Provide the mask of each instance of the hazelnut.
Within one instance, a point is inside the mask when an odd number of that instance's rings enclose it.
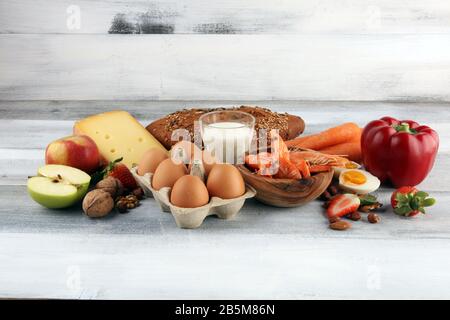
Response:
[[[142,188],[140,187],[136,188],[132,191],[132,193],[138,200],[142,200],[144,196],[144,192]]]
[[[321,199],[327,201],[331,199],[332,197],[331,193],[327,190],[326,190],[322,193],[321,198]]]
[[[114,206],[114,201],[110,194],[107,192],[99,189],[95,189],[86,194],[82,204],[83,210],[86,215],[92,218],[98,218],[103,217],[110,213]]]
[[[351,213],[346,216],[347,218],[353,221],[357,221],[361,219],[361,214],[359,212],[355,211],[356,212]]]
[[[377,223],[381,221],[381,219],[377,214],[373,213],[369,213],[368,216],[368,221],[371,223]]]
[[[329,223],[334,223],[341,220],[339,217],[333,216],[328,218],[329,219]]]
[[[96,184],[95,188],[109,193],[113,198],[122,194],[123,194],[124,190],[122,183],[117,179],[112,177],[107,177]]]
[[[339,192],[339,190],[337,186],[335,185],[330,185],[328,189],[329,193],[333,196],[338,194]]]
[[[382,207],[382,204],[378,202],[375,203],[367,205],[364,205],[359,208],[359,211],[366,213],[368,213],[372,211],[377,210]]]

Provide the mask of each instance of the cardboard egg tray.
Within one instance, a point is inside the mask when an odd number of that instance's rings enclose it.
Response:
[[[167,187],[161,189],[157,191],[151,187],[151,182],[152,174],[147,173],[143,176],[138,175],[136,171],[136,166],[131,171],[139,186],[143,189],[144,193],[147,197],[153,196],[164,212],[170,212],[174,218],[178,227],[191,229],[200,227],[206,217],[210,215],[215,215],[222,219],[231,219],[235,217],[242,207],[246,199],[254,197],[256,195],[256,191],[251,186],[246,186],[246,192],[240,197],[232,199],[223,199],[216,197],[212,197],[207,205],[196,208],[183,208],[175,206],[170,203],[170,192],[171,188]]]

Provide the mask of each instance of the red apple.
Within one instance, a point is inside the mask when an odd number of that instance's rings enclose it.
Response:
[[[83,135],[73,135],[75,136],[70,136],[59,139],[52,142],[47,146],[45,156],[46,164],[59,164],[77,168],[87,173],[94,173],[101,163],[101,157],[97,145],[90,137]]]

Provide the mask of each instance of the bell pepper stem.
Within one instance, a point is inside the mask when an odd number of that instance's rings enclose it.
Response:
[[[408,123],[403,122],[393,128],[398,132],[406,132],[411,134],[415,134],[418,132],[410,127]]]

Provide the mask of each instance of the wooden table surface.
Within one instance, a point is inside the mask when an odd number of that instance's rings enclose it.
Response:
[[[104,219],[92,220],[84,216],[79,207],[57,211],[45,209],[32,201],[26,191],[26,176],[35,174],[38,166],[44,163],[44,149],[50,141],[71,133],[73,121],[93,113],[122,108],[132,113],[145,125],[153,119],[182,107],[228,105],[239,104],[239,101],[163,101],[0,101],[0,276],[0,298],[152,298],[157,299],[234,298],[306,298],[381,299],[450,298],[450,143],[450,104],[425,103],[339,102],[259,101],[248,103],[268,106],[277,111],[285,111],[303,116],[307,125],[307,132],[314,132],[347,121],[354,121],[362,126],[370,120],[386,115],[402,118],[411,118],[431,126],[440,133],[441,145],[435,166],[428,178],[420,187],[435,196],[438,203],[429,210],[429,214],[410,219],[398,217],[389,209],[381,214],[382,222],[372,225],[366,221],[356,222],[351,230],[340,232],[330,230],[319,201],[314,201],[302,207],[285,209],[269,207],[252,200],[248,201],[235,220],[225,221],[212,217],[207,218],[202,227],[195,230],[178,229],[171,215],[161,212],[153,199],[145,199],[140,207],[125,215],[113,214]],[[387,205],[392,190],[383,188],[377,192],[383,203]]]

